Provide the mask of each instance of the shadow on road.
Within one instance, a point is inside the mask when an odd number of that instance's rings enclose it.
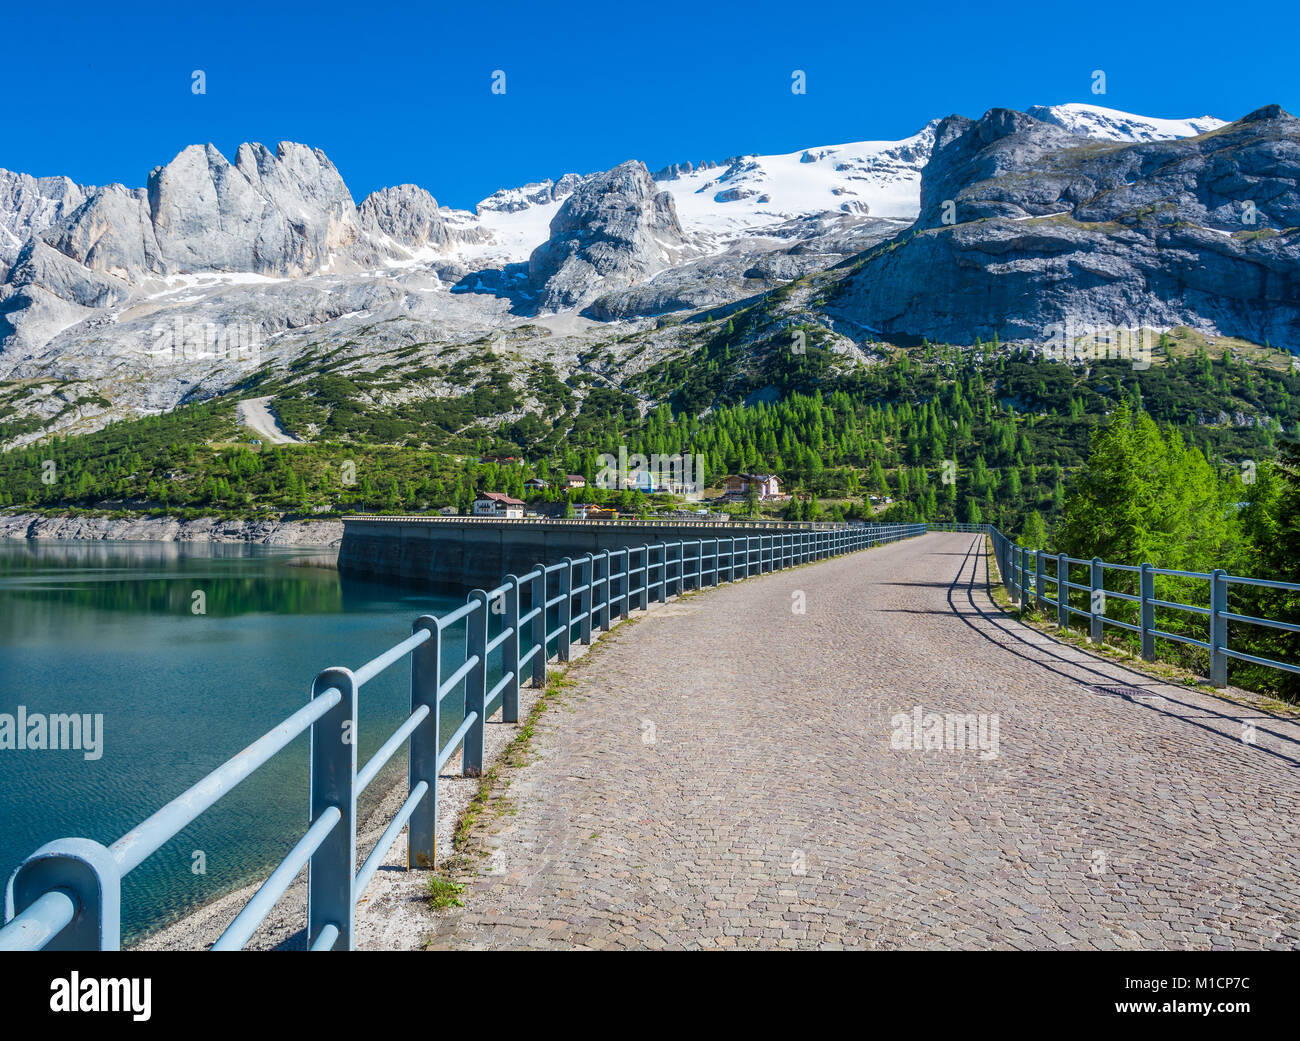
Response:
[[[1242,713],[1231,714],[1181,701],[1166,692],[1151,690],[1153,686],[1168,688],[1174,684],[1153,678],[1119,663],[1101,659],[1089,659],[1132,678],[1132,682],[1086,663],[1065,657],[1052,648],[1067,649],[1086,656],[1088,652],[1056,641],[1049,635],[1034,629],[1027,630],[1047,643],[1032,642],[1015,629],[1023,627],[999,610],[992,612],[981,606],[975,596],[975,579],[980,559],[985,561],[985,587],[990,581],[987,558],[981,545],[982,539],[976,536],[965,554],[957,575],[948,586],[948,603],[952,613],[983,638],[1012,654],[1084,687],[1096,686],[1115,687],[1121,685],[1147,690],[1166,704],[1156,704],[1124,694],[1111,695],[1172,719],[1176,719],[1233,743],[1282,760],[1294,766],[1300,766],[1300,740],[1266,724],[1286,721],[1263,710],[1242,706]],[[1288,754],[1258,745],[1250,745],[1196,718],[1209,716],[1237,728],[1244,722],[1254,722],[1257,730],[1296,748],[1295,754]],[[995,638],[973,621],[972,615],[1025,649],[1023,650]],[[896,583],[900,585],[942,585],[933,583]],[[1088,691],[1086,696],[1098,696],[1098,692]],[[1071,674],[1065,667],[1083,675]],[[1181,712],[1169,705],[1186,710]]]

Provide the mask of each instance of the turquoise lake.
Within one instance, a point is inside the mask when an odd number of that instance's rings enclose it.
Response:
[[[313,676],[328,665],[355,668],[409,635],[417,615],[448,610],[463,599],[346,577],[327,565],[334,551],[180,543],[93,543],[0,541],[0,713],[83,713],[103,715],[102,757],[88,761],[80,750],[0,749],[0,868],[5,878],[26,855],[53,838],[80,835],[108,844],[307,702]],[[123,889],[123,941],[127,944],[212,898],[262,877],[291,847],[308,824],[308,736],[304,734],[129,875]],[[409,712],[409,658],[361,688],[358,763],[364,763]],[[405,754],[400,752],[366,794],[374,800],[405,775]],[[454,690],[442,704],[444,740],[463,716],[461,693]],[[463,627],[448,631],[448,672],[463,660]],[[196,590],[205,597],[206,614],[193,613]],[[206,856],[206,873],[194,873],[196,850]]]

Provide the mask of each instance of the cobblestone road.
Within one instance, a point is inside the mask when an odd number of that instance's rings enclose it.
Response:
[[[1158,682],[1058,643],[999,614],[986,593],[981,541],[971,535],[933,535],[688,597],[606,639],[574,672],[567,706],[544,715],[531,763],[512,772],[515,814],[491,817],[477,829],[495,867],[466,890],[464,908],[438,915],[432,947],[472,947],[1261,948],[1300,948],[1300,821],[1296,809],[1300,727],[1225,701]],[[984,749],[911,750],[892,747],[919,712],[984,716]],[[1140,686],[1138,693],[1098,693],[1093,686]],[[1256,744],[1240,740],[1246,724],[1254,724]],[[806,614],[792,611],[802,593]]]

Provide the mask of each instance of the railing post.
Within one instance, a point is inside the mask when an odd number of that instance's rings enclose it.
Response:
[[[532,683],[534,688],[543,688],[546,683],[546,673],[548,660],[547,647],[547,586],[545,565],[539,565],[531,574],[529,604],[529,609],[537,608],[538,612],[530,624],[530,647],[538,647],[532,662]]]
[[[721,540],[717,538],[713,538],[713,550],[712,559],[713,563],[711,585],[715,587],[720,584],[720,550]]]
[[[659,576],[659,582],[657,586],[657,603],[665,604],[667,599],[668,571],[668,544],[660,542],[658,546],[660,559],[658,568]]]
[[[428,784],[426,795],[410,816],[408,844],[408,868],[433,868],[436,864],[436,834],[438,803],[438,779],[437,762],[440,738],[440,720],[438,691],[441,681],[441,629],[435,616],[425,615],[416,619],[412,627],[413,634],[422,630],[430,632],[429,639],[412,652],[410,702],[412,712],[426,705],[430,713],[410,735],[408,762],[408,793],[422,781]]]
[[[1089,611],[1090,627],[1089,638],[1091,642],[1098,643],[1102,641],[1105,609],[1104,576],[1102,559],[1094,556],[1091,560],[1090,575],[1090,594]],[[1100,605],[1098,599],[1099,591],[1101,594]],[[1101,606],[1101,612],[1096,609]]]
[[[519,602],[519,579],[514,575],[507,575],[504,580],[509,587],[504,594],[506,599],[503,624],[512,633],[503,642],[502,660],[504,669],[508,668],[513,675],[502,692],[502,721],[508,723],[518,722],[519,714],[520,665]]]
[[[612,593],[612,571],[610,553],[608,549],[602,550],[597,559],[600,565],[601,592],[597,614],[601,632],[608,632],[610,628],[610,600]]]
[[[479,662],[467,673],[464,683],[465,716],[475,712],[477,717],[466,732],[462,748],[462,776],[481,776],[484,762],[485,740],[486,662],[486,648],[488,637],[489,606],[487,594],[484,590],[476,589],[470,592],[469,599],[478,602],[480,606],[466,617],[466,659],[477,655]]]
[[[557,624],[560,630],[558,637],[557,660],[561,662],[569,662],[571,654],[572,598],[572,571],[574,563],[570,557],[564,557],[558,574],[560,584],[556,594],[561,598],[558,604],[558,615]]]
[[[644,612],[648,610],[649,601],[651,549],[647,543],[639,547],[643,559],[638,593],[639,609]]]
[[[1067,554],[1062,553],[1057,555],[1057,579],[1058,627],[1062,629],[1068,629],[1070,624],[1070,617],[1069,602],[1070,598],[1069,577],[1069,563]]]
[[[311,728],[310,771],[310,824],[314,824],[329,808],[337,808],[342,817],[309,860],[307,947],[313,945],[323,929],[332,924],[339,932],[332,949],[349,951],[355,949],[354,920],[355,915],[354,876],[356,865],[356,791],[357,689],[351,670],[331,667],[318,674],[310,691],[313,699],[336,688],[342,695],[338,704],[315,721]]]
[[[630,596],[631,598],[630,582],[631,560],[632,552],[631,548],[625,548],[619,555],[622,562],[619,574],[619,614],[620,620],[627,620],[631,609]]]
[[[120,950],[120,869],[110,850],[97,842],[82,838],[64,838],[47,843],[25,859],[9,878],[5,895],[5,920],[9,921],[52,890],[63,890],[77,908],[74,919],[41,948],[49,951]]]
[[[1228,610],[1228,593],[1227,572],[1222,569],[1215,569],[1211,574],[1210,623],[1210,642],[1211,647],[1210,674],[1211,684],[1221,689],[1227,686],[1227,655],[1223,652],[1229,647],[1228,620],[1221,615]]]
[[[1046,606],[1044,555],[1040,550],[1034,550],[1035,584],[1036,609],[1043,610]]]
[[[580,628],[580,640],[583,645],[591,645],[593,592],[592,587],[594,568],[594,559],[592,554],[586,553],[580,562],[580,580],[582,591],[580,597],[580,609],[581,613]]]
[[[1153,628],[1155,628],[1154,619],[1154,577],[1153,565],[1144,562],[1140,567],[1140,621],[1142,658],[1151,662],[1155,657]]]
[[[1023,612],[1029,607],[1030,599],[1029,572],[1029,550],[1024,547],[1018,547],[1019,567],[1019,579],[1020,583],[1019,596],[1020,607]]]

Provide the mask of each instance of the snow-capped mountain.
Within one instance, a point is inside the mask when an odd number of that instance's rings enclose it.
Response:
[[[896,141],[866,141],[806,147],[786,154],[748,154],[719,161],[674,163],[653,173],[655,182],[672,196],[683,232],[709,250],[720,251],[740,239],[765,233],[794,219],[828,215],[867,216],[910,224],[919,211],[921,173],[933,148],[937,118],[908,138]],[[583,177],[569,172],[561,178],[498,191],[478,204],[474,211],[444,209],[447,225],[463,232],[456,256],[469,260],[523,261],[548,238],[550,221]],[[1122,142],[1141,142],[1191,137],[1226,125],[1224,121],[1210,116],[1181,119],[1154,118],[1078,103],[1030,108],[1028,115],[1061,127],[1078,136]]]
[[[688,170],[673,168],[659,183],[672,194],[685,231],[725,240],[800,217],[829,213],[886,218],[910,223],[918,212],[920,175],[934,143],[934,122],[902,141],[870,141],[813,147],[781,155],[748,155],[730,159],[724,168],[703,166]]]
[[[495,192],[470,211],[440,206],[423,186],[401,185],[376,191],[358,203],[325,153],[301,144],[241,145],[232,163],[211,145],[192,145],[149,174],[145,188],[81,186],[66,178],[0,173],[0,379],[57,380],[111,398],[118,414],[171,408],[179,401],[227,390],[259,364],[289,364],[303,351],[324,343],[364,356],[399,339],[418,345],[544,323],[599,339],[607,322],[645,319],[734,303],[828,269],[898,234],[919,217],[923,177],[948,117],[900,141],[863,141],[667,166],[653,175],[637,160],[591,175],[575,173]],[[1191,136],[1224,125],[1217,119],[1154,120],[1085,104],[1033,109],[1031,123],[1059,141],[1078,136],[1132,143]],[[174,345],[181,331],[236,330],[258,344],[257,352],[194,360]],[[77,421],[101,421],[79,406],[69,410]]]
[[[768,230],[794,218],[828,214],[848,214],[911,222],[918,212],[920,176],[933,144],[936,119],[912,136],[898,141],[865,141],[809,147],[777,155],[748,154],[717,162],[675,164],[654,174],[655,182],[672,195],[684,232],[719,250],[739,237]],[[559,178],[500,190],[482,200],[473,212],[443,207],[440,211],[450,235],[442,237],[425,216],[419,222],[423,237],[399,236],[389,264],[409,259],[404,254],[430,259],[421,246],[433,243],[445,257],[471,262],[522,262],[548,238],[550,221],[585,176],[570,172]],[[116,188],[122,196],[137,194],[118,187],[79,186],[66,177],[33,177],[0,169],[0,278],[9,270],[26,240],[65,220],[86,201]],[[1193,136],[1226,125],[1217,118],[1164,119],[1135,115],[1093,105],[1067,104],[1031,108],[1028,114],[1082,136],[1115,141],[1154,141]],[[230,183],[228,165],[212,147],[191,146],[154,174],[176,180],[201,172],[200,179],[223,188]],[[252,173],[254,185],[262,195],[270,194],[245,150],[278,175],[280,201],[300,218],[305,209],[298,196],[291,196],[292,179],[262,146],[244,146],[234,165]],[[347,194],[329,161],[311,149],[285,144],[285,151],[300,167],[311,166],[314,179],[319,162],[335,180],[334,190]],[[376,201],[375,196],[362,202],[362,226],[375,231]],[[406,192],[406,200],[424,206],[431,198],[417,189]],[[401,219],[385,201],[385,210],[400,223]]]
[[[1055,124],[1078,136],[1121,142],[1147,142],[1188,138],[1218,129],[1226,125],[1225,121],[1207,115],[1195,118],[1179,119],[1167,119],[1139,116],[1099,106],[1073,103],[1054,106],[1033,106],[1026,113],[1041,121]]]

